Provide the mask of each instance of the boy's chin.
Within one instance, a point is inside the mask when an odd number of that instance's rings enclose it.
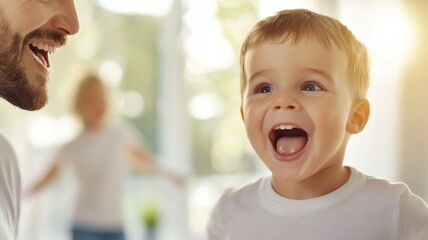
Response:
[[[312,176],[312,175],[308,173],[301,170],[301,168],[289,168],[285,169],[277,170],[272,171],[272,176],[282,182],[297,183],[303,181]]]

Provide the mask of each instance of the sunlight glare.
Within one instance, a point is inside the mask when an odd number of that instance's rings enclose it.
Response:
[[[188,33],[184,39],[184,47],[188,57],[186,64],[186,66],[191,73],[203,74],[228,68],[234,63],[236,59],[234,51],[232,47],[224,35],[221,23],[217,17],[217,3],[214,1],[207,1],[203,3],[196,1],[192,1],[184,15],[183,18],[184,25]]]
[[[373,29],[374,29],[373,35],[375,38],[373,41],[375,48],[372,50],[377,52],[377,54],[386,56],[390,59],[395,61],[399,60],[400,67],[413,53],[415,45],[415,27],[409,16],[404,12],[403,7],[395,6],[388,11],[388,15],[380,17],[378,21],[374,23]]]
[[[142,114],[143,113],[145,108],[145,104],[144,99],[142,95],[136,91],[132,90],[129,90],[124,93],[122,97],[121,112],[124,116],[131,118],[135,118]]]
[[[107,60],[103,61],[99,68],[99,74],[105,83],[109,86],[119,86],[122,80],[123,74],[124,76],[124,71],[121,65],[118,61],[112,60]]]
[[[215,94],[207,93],[203,93],[205,94],[200,94],[195,96],[190,100],[189,105],[189,111],[192,116],[197,119],[202,120],[206,120],[217,116],[221,113],[223,108],[221,100],[219,96]]]
[[[104,8],[110,11],[123,14],[127,14],[131,15],[136,14],[158,16],[163,16],[167,14],[170,10],[173,2],[173,0],[158,0],[154,1],[148,0],[123,0],[119,1],[115,0],[98,0],[97,2]]]

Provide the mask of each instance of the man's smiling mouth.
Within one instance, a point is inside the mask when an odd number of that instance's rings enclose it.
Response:
[[[55,52],[57,48],[55,47],[39,41],[31,41],[29,44],[30,51],[31,50],[34,54],[34,55],[46,68],[50,68],[49,55],[50,54],[55,53]]]
[[[290,124],[282,124],[273,128],[269,134],[269,138],[273,147],[277,153],[285,156],[289,156],[299,152],[306,146],[308,139],[308,135],[306,131],[302,129],[297,126]]]

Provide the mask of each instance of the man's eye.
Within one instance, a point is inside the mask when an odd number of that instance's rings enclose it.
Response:
[[[318,91],[323,90],[318,84],[314,83],[307,83],[303,85],[302,90],[305,91]]]

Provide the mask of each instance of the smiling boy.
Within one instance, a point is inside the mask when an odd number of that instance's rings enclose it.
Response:
[[[229,189],[221,197],[213,211],[208,226],[209,239],[270,239],[363,239],[367,240],[384,239],[428,239],[428,209],[423,200],[413,194],[405,184],[386,181],[367,176],[352,167],[343,166],[346,146],[351,135],[363,131],[370,114],[370,107],[366,96],[369,79],[369,61],[365,46],[339,21],[307,10],[300,9],[282,11],[257,23],[245,40],[241,49],[241,87],[242,101],[241,112],[248,138],[255,151],[272,174],[237,189]]]
[[[46,84],[50,70],[49,54],[65,44],[67,36],[78,32],[79,26],[74,0],[0,0],[0,96],[17,107],[28,110],[37,110],[44,106],[47,100]],[[8,141],[0,134],[0,239],[5,240],[15,239],[17,235],[18,223],[20,208],[20,175],[15,155]]]

